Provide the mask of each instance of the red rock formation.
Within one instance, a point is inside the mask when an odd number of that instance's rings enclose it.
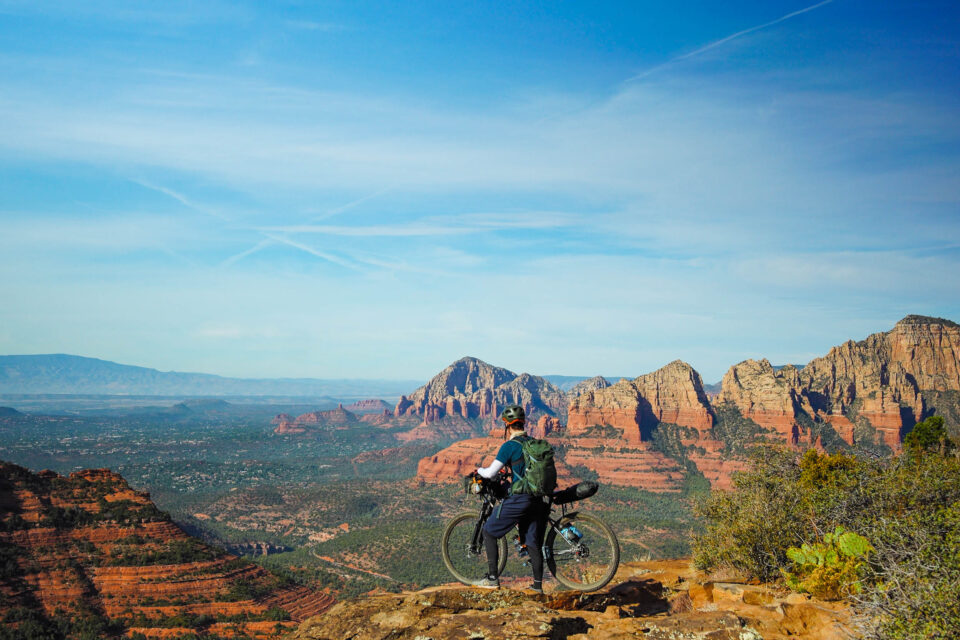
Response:
[[[767,359],[757,360],[747,360],[731,367],[723,379],[721,391],[717,398],[717,403],[730,403],[736,406],[744,417],[780,434],[785,440],[796,444],[798,435],[797,412],[805,409],[812,412],[800,388],[800,381],[798,369],[791,364],[776,371]]]
[[[675,460],[668,458],[659,452],[649,449],[647,443],[635,447],[619,448],[608,448],[599,454],[583,448],[569,449],[563,461],[570,467],[585,467],[598,474],[600,483],[634,487],[653,492],[679,492],[686,472]]]
[[[479,467],[490,464],[503,441],[492,437],[461,440],[434,455],[420,460],[417,471],[417,479],[429,483],[441,483],[459,480]]]
[[[700,431],[710,430],[713,420],[699,374],[687,364],[677,360],[656,371],[630,381],[622,380],[608,387],[590,390],[573,399],[568,409],[567,429],[570,436],[584,433],[591,427],[598,425],[609,425],[622,431],[627,442],[636,444],[649,439],[652,430],[662,421],[692,427]]]
[[[792,442],[798,442],[799,413],[831,424],[845,441],[854,444],[854,425],[861,419],[877,430],[883,442],[895,451],[899,450],[904,432],[930,412],[924,392],[960,391],[960,326],[950,321],[919,316],[908,316],[896,324],[892,331],[874,334],[859,342],[849,341],[831,349],[826,356],[812,360],[801,371],[790,365],[776,372],[765,359],[759,362],[749,360],[734,366],[724,377],[723,388],[718,400],[735,405],[745,417],[776,431]]]
[[[273,423],[277,425],[273,433],[279,434],[301,434],[324,429],[341,429],[357,423],[359,419],[355,414],[345,409],[341,402],[336,409],[306,413],[292,420],[287,414],[280,414],[274,418]]]
[[[402,396],[394,411],[395,416],[419,416],[425,426],[447,419],[494,421],[504,406],[514,403],[523,406],[528,415],[528,419],[538,419],[540,415],[555,415],[565,410],[565,394],[544,379],[524,373],[519,375],[502,368],[492,366],[477,359],[466,357],[453,363],[408,397]]]
[[[875,334],[860,342],[846,342],[801,369],[791,365],[776,369],[766,360],[748,360],[735,365],[725,374],[715,405],[718,412],[725,407],[736,407],[743,416],[772,432],[773,436],[794,445],[823,448],[822,439],[809,426],[814,422],[831,426],[846,443],[853,445],[861,427],[872,426],[881,441],[898,451],[904,432],[917,419],[930,413],[930,405],[923,393],[960,391],[960,326],[949,321],[911,316],[898,323],[891,332]],[[648,441],[663,422],[695,430],[681,437],[686,456],[715,487],[729,487],[730,473],[743,467],[714,431],[714,413],[699,376],[689,365],[678,361],[650,374],[610,385],[598,378],[571,396],[566,427],[559,431],[560,423],[547,415],[531,426],[531,433],[541,437],[559,435],[566,451],[564,463],[589,468],[607,482],[671,491],[679,487],[676,469],[660,454],[649,449]],[[442,423],[445,435],[455,436],[458,426],[465,437],[469,428],[460,420],[468,403],[448,372],[444,404],[424,403],[424,426],[417,428],[416,438],[437,432]],[[457,444],[435,456],[449,472],[437,471],[425,481],[452,479],[461,466],[469,466],[460,456],[478,456],[475,448]],[[426,395],[401,399],[396,412],[415,414]],[[481,389],[476,383],[464,382],[464,390]],[[485,370],[481,377],[494,379],[498,372]],[[492,395],[484,395],[484,407],[495,403]],[[732,438],[730,431],[720,431],[724,438]]]
[[[334,604],[328,593],[280,586],[277,579],[259,566],[193,540],[155,508],[146,493],[133,490],[120,476],[105,469],[84,470],[63,478],[50,471],[35,475],[16,465],[0,462],[0,502],[3,506],[0,543],[21,567],[21,573],[7,572],[0,580],[0,600],[9,605],[33,608],[40,616],[87,611],[122,623],[138,612],[159,623],[141,628],[147,636],[163,636],[169,629],[161,629],[160,619],[183,613],[250,616],[250,621],[237,623],[239,632],[260,638],[277,638],[299,621]],[[231,597],[231,591],[241,583],[274,588],[271,597],[278,602],[288,602],[292,622],[257,620],[272,605],[265,602]],[[197,561],[173,563],[171,559],[189,551]],[[146,605],[144,598],[164,599],[175,604]],[[135,526],[120,524],[115,518],[144,520]]]
[[[535,425],[531,426],[527,431],[529,435],[535,438],[544,438],[561,430],[563,426],[558,418],[542,415]]]

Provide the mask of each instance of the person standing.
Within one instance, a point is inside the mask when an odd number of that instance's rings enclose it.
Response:
[[[477,469],[477,473],[484,478],[493,479],[502,469],[507,468],[510,482],[510,493],[496,509],[484,525],[483,534],[488,563],[488,573],[475,585],[484,588],[495,589],[500,587],[497,570],[499,558],[497,540],[508,533],[515,525],[519,526],[521,544],[525,545],[533,572],[532,591],[542,594],[543,563],[542,548],[544,532],[550,506],[549,500],[556,482],[556,475],[553,463],[552,450],[546,442],[531,438],[525,431],[526,416],[523,407],[514,404],[505,408],[500,416],[505,426],[505,442],[500,448],[493,463],[487,467]],[[544,453],[549,452],[549,471],[532,469],[534,465],[544,464],[539,456],[531,457],[531,443],[539,445]],[[533,459],[529,470],[527,463]]]

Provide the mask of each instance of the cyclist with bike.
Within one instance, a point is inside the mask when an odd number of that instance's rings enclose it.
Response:
[[[477,474],[486,479],[493,479],[502,469],[507,468],[510,485],[509,495],[500,503],[486,522],[482,531],[488,564],[488,574],[475,584],[482,588],[495,589],[499,588],[498,564],[500,560],[498,549],[498,539],[506,535],[514,526],[518,526],[520,539],[526,548],[533,574],[532,591],[543,594],[543,556],[541,551],[546,523],[550,510],[550,495],[555,487],[543,488],[525,476],[527,471],[523,446],[525,440],[532,440],[525,432],[525,411],[520,405],[510,405],[504,409],[500,417],[504,423],[504,437],[506,441],[500,448],[493,463],[487,467],[477,469]],[[555,485],[555,472],[552,480]]]

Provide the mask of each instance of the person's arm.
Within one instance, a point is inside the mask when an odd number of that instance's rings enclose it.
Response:
[[[477,473],[483,477],[491,480],[509,461],[508,443],[504,443],[499,449],[495,460],[489,467],[477,469]]]
[[[492,479],[504,466],[504,463],[499,460],[495,459],[493,463],[489,467],[483,468],[478,468],[477,473],[483,477],[488,479]]]

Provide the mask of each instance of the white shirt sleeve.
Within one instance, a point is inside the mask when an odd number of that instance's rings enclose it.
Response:
[[[484,478],[491,479],[504,467],[504,463],[503,463],[498,460],[494,460],[494,461],[489,467],[485,468],[478,468],[477,472]]]

